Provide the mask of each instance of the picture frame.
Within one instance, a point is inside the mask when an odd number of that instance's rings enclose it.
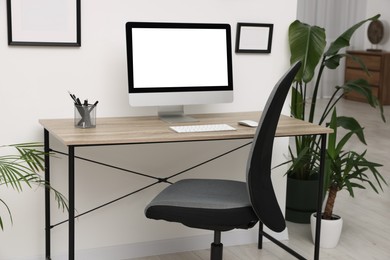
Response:
[[[236,40],[235,53],[271,53],[272,42],[273,30],[273,24],[267,23],[237,23],[237,29]]]
[[[7,0],[8,43],[8,45],[31,46],[73,46],[77,47],[81,46],[81,28],[80,19],[81,15],[80,8],[80,0],[59,0],[55,1],[43,0],[31,0],[27,1],[21,0]]]

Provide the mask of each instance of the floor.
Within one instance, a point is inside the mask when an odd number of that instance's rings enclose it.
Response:
[[[342,235],[338,246],[333,249],[321,249],[320,260],[361,260],[390,260],[390,187],[385,186],[384,191],[377,194],[369,188],[365,190],[355,190],[355,198],[350,197],[347,191],[339,192],[336,201],[335,212],[343,218],[344,222]],[[337,107],[338,115],[347,115],[355,117],[365,129],[368,154],[370,160],[383,164],[380,171],[390,186],[390,106],[385,106],[383,111],[389,122],[384,124],[380,117],[379,112],[365,104],[357,102],[342,100]],[[256,244],[226,247],[224,249],[224,260],[249,260],[253,259],[276,260],[284,260],[295,259],[271,242],[266,242],[262,250],[258,250]],[[312,259],[313,254],[313,244],[311,240],[310,226],[306,224],[298,224],[287,222],[290,239],[285,243],[303,254],[306,258]],[[136,260],[209,260],[209,250],[188,252],[140,258]],[[359,144],[353,143],[351,147],[361,149]],[[321,101],[322,106],[325,101]]]

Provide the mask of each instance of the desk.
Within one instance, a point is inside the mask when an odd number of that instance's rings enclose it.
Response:
[[[73,119],[50,119],[38,120],[44,129],[44,144],[46,153],[53,151],[50,147],[50,135],[57,139],[68,148],[68,166],[69,182],[68,186],[69,198],[69,243],[68,247],[69,255],[69,260],[75,259],[75,242],[74,238],[75,232],[75,196],[74,194],[75,158],[80,158],[75,155],[75,148],[85,146],[115,145],[157,143],[185,142],[240,139],[252,139],[255,133],[255,128],[244,127],[237,124],[238,120],[248,119],[258,121],[262,112],[241,112],[239,113],[227,113],[192,115],[191,116],[198,119],[200,124],[214,124],[221,123],[228,124],[236,128],[236,131],[193,133],[177,133],[168,128],[168,124],[158,119],[158,117],[128,117],[106,118],[97,118],[97,128],[85,129],[75,128]],[[321,166],[323,166],[326,139],[326,135],[332,132],[330,129],[281,115],[275,136],[282,137],[304,135],[321,135],[323,155],[322,156]],[[51,225],[50,216],[50,194],[47,188],[45,192],[46,259],[50,259],[51,251],[51,229],[55,226]],[[50,183],[50,156],[47,155],[45,159],[45,180]],[[169,182],[169,179],[179,174],[175,174],[166,178],[157,178],[154,184],[138,189],[140,191],[161,182]],[[319,236],[320,232],[316,232],[318,237],[315,244],[315,259],[319,258]],[[322,201],[319,199],[318,215],[320,215]],[[317,221],[317,230],[320,230],[320,225],[321,221]],[[322,194],[322,183],[320,180],[320,189],[319,194]],[[323,167],[321,167],[321,174],[323,175]]]

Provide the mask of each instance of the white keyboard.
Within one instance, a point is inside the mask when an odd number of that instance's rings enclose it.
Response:
[[[179,133],[183,133],[200,132],[204,132],[223,131],[229,131],[236,130],[236,129],[226,124],[204,124],[202,125],[191,125],[175,126],[171,126],[170,128],[175,131]]]

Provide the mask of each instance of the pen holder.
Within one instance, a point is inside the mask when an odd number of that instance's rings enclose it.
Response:
[[[96,105],[89,104],[87,105],[75,105],[74,112],[74,123],[75,127],[80,128],[95,128],[96,126]]]

